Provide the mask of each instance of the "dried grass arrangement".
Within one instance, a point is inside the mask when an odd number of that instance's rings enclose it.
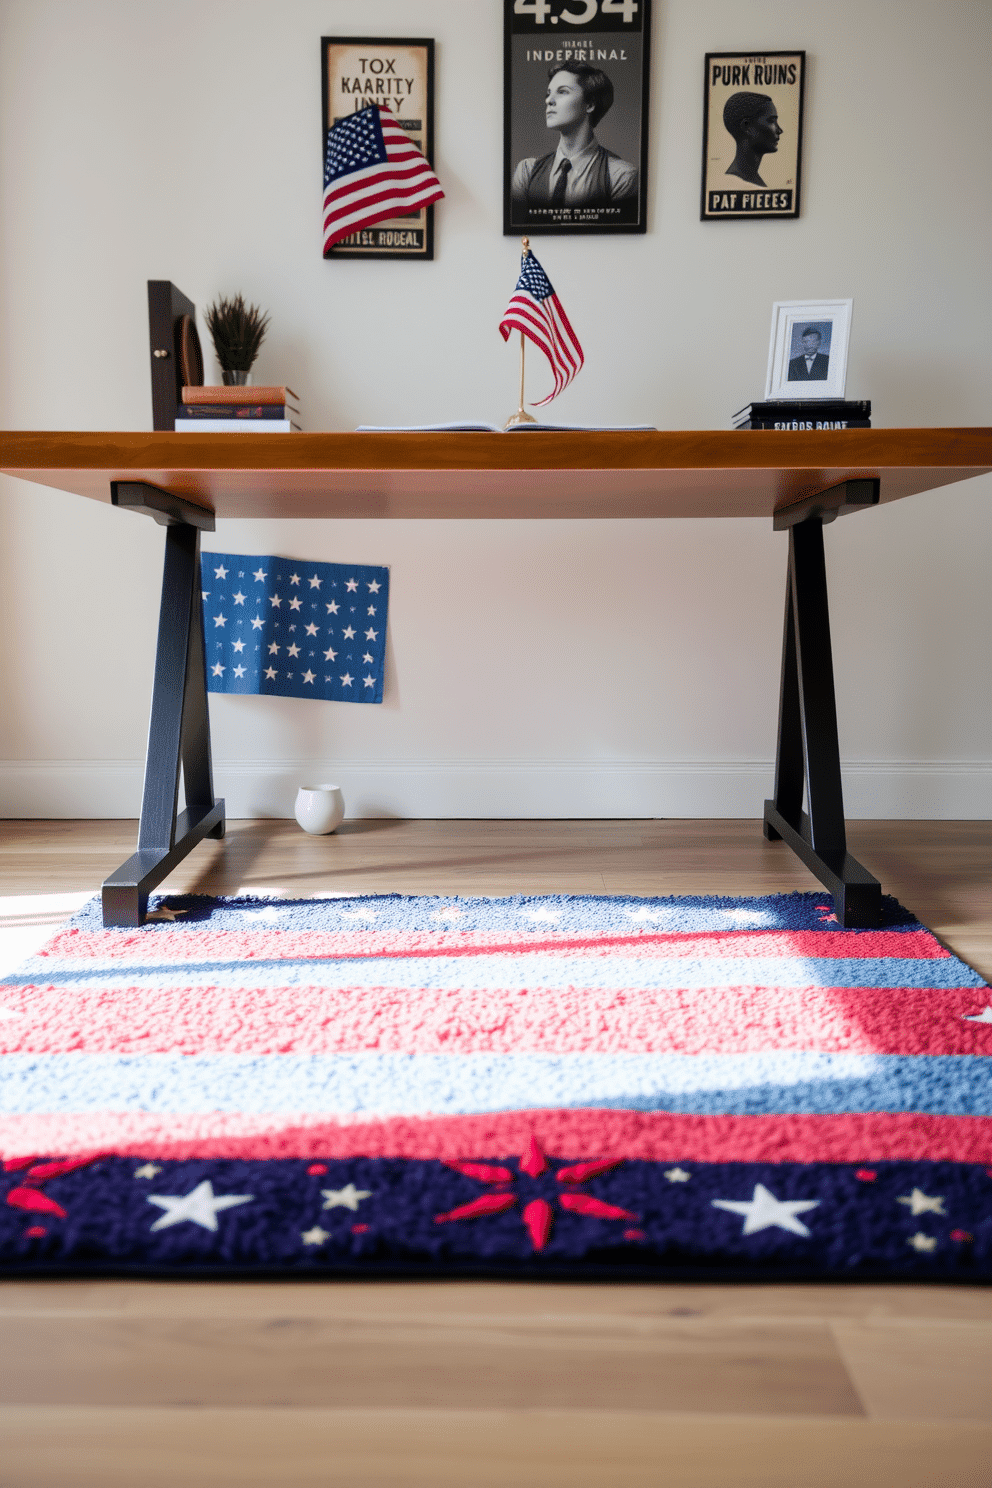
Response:
[[[205,321],[211,336],[222,372],[247,374],[253,365],[265,335],[270,317],[254,305],[246,305],[243,295],[239,294],[230,299],[221,296],[205,310]]]

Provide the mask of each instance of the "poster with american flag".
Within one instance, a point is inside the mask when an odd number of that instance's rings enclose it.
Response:
[[[515,328],[540,348],[548,359],[554,378],[554,390],[531,406],[540,406],[558,396],[571,382],[584,364],[583,351],[549,279],[529,247],[525,245],[520,274],[499,329],[505,342]]]
[[[322,40],[323,80],[324,202],[323,257],[433,258],[433,203],[444,194],[429,162],[433,157],[433,42],[426,39],[399,40],[326,37]]]
[[[261,557],[217,552],[201,555],[201,581],[208,692],[287,696],[362,703],[382,703],[390,570],[383,566],[301,561],[271,556]]]

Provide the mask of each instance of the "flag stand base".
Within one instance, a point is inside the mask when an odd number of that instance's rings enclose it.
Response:
[[[516,413],[509,418],[504,426],[504,430],[523,424],[534,424],[538,422],[534,417],[530,415],[521,407]]]

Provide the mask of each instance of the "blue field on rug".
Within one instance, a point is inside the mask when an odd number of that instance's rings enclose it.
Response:
[[[842,930],[822,893],[748,899],[599,897],[231,899],[166,895],[140,930],[104,930],[96,899],[0,987],[0,1264],[6,1274],[321,1275],[987,1280],[992,1276],[992,991],[892,899],[877,930]]]

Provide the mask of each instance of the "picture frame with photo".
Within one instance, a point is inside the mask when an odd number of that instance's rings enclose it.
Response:
[[[795,301],[775,302],[773,309],[764,399],[820,400],[844,399],[853,301],[849,298],[814,301]]]
[[[647,232],[646,200],[651,0],[504,0],[504,235],[579,235]]]

